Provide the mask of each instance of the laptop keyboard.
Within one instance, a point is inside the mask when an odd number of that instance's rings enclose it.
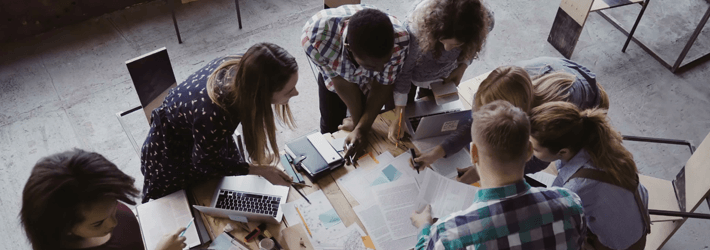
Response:
[[[221,189],[217,199],[216,208],[233,210],[245,212],[268,215],[276,217],[281,197],[246,193],[247,192],[241,192]]]

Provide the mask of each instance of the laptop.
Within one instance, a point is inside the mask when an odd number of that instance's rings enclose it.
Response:
[[[289,190],[288,186],[273,185],[269,181],[262,177],[253,175],[245,175],[241,176],[233,176],[223,177],[220,181],[211,200],[210,206],[204,206],[192,205],[201,212],[216,217],[228,218],[235,221],[246,222],[255,221],[276,224],[280,223],[283,217],[282,204],[286,203]]]
[[[405,124],[409,133],[413,140],[417,140],[432,137],[447,135],[457,130],[459,126],[463,126],[471,116],[471,111],[465,109],[460,100],[446,103],[442,105],[438,105],[434,100],[427,99],[427,100],[416,101],[405,108],[405,115],[406,119]]]

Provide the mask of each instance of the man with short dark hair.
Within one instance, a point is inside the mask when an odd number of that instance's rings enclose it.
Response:
[[[523,177],[525,164],[532,156],[533,150],[529,137],[530,133],[530,121],[524,112],[506,101],[498,100],[483,106],[473,114],[471,154],[472,163],[477,165],[476,170],[481,178],[481,189],[477,192],[473,204],[466,209],[456,212],[441,219],[432,225],[431,209],[428,205],[421,214],[414,212],[411,217],[413,225],[422,230],[415,249],[580,249],[586,234],[586,229],[581,201],[578,195],[565,188],[535,188],[526,183]]]
[[[312,17],[304,26],[301,42],[307,56],[320,69],[318,78],[321,120],[321,133],[335,132],[339,129],[352,131],[344,141],[352,146],[346,152],[346,156],[352,156],[365,145],[366,136],[383,105],[392,98],[395,77],[401,70],[405,58],[408,52],[409,34],[403,26],[396,18],[368,5],[344,5],[337,8],[322,10]],[[346,116],[348,110],[352,118],[343,126],[338,128]]]

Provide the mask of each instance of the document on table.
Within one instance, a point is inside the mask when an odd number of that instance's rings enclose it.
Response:
[[[412,156],[408,153],[404,153],[395,158],[388,152],[386,152],[377,157],[379,163],[376,167],[369,169],[357,169],[338,179],[338,183],[347,190],[347,192],[355,198],[359,204],[364,205],[369,204],[374,202],[372,188],[379,185],[392,182],[396,182],[403,178],[410,178],[417,175],[416,171],[408,164]],[[424,178],[421,174],[418,178]]]
[[[478,188],[474,186],[465,184],[445,177],[432,171],[426,171],[424,181],[421,187],[421,191],[416,200],[420,202],[425,202],[425,204],[420,204],[416,205],[419,212],[423,207],[426,204],[431,204],[432,208],[432,216],[436,218],[442,218],[454,212],[462,210],[469,207],[473,202]]]
[[[320,246],[326,244],[331,239],[343,233],[347,229],[325,195],[322,190],[319,190],[306,196],[312,202],[309,204],[303,199],[296,200],[282,205],[284,215],[289,226],[306,223],[306,227],[310,230],[311,234],[312,242],[314,246]]]
[[[379,205],[375,204],[371,204],[366,206],[362,205],[355,207],[354,210],[372,239],[376,249],[397,250],[406,250],[410,249],[416,245],[417,239],[416,235],[398,239],[393,239],[388,226],[384,223],[381,222],[385,220],[383,212],[381,210]]]
[[[413,198],[418,196],[420,190],[414,180],[410,176],[407,180],[379,185],[373,188],[373,191],[384,216],[386,225],[388,226],[392,238],[396,240],[410,236],[415,236],[418,232],[417,228],[412,225],[410,218],[411,213],[417,208],[417,201]]]
[[[432,168],[437,172],[446,177],[452,179],[457,176],[457,172],[456,168],[464,168],[472,166],[470,155],[466,147],[452,155],[439,159],[432,164]],[[447,136],[437,136],[413,141],[413,144],[418,148],[421,153],[427,152],[439,145],[445,140]]]
[[[349,227],[342,233],[334,238],[329,240],[326,244],[319,246],[324,250],[366,250],[362,237],[366,236],[363,230],[359,227],[357,223],[354,223]]]
[[[140,226],[146,249],[154,249],[165,234],[171,233],[181,227],[185,227],[193,219],[184,189],[163,197],[137,206],[137,211],[139,218]],[[201,244],[197,231],[196,226],[192,225],[185,233],[187,247],[193,247]]]

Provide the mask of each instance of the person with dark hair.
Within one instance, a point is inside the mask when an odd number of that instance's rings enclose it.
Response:
[[[478,55],[485,43],[488,33],[493,27],[493,16],[480,0],[421,0],[414,4],[414,9],[410,13],[405,25],[410,35],[409,53],[405,61],[402,71],[397,77],[394,92],[395,113],[398,117],[408,103],[413,101],[418,87],[420,97],[429,96],[433,98],[433,93],[430,86],[433,83],[453,83],[458,86],[466,69]],[[395,141],[402,137],[404,130],[398,130],[398,123],[391,123],[388,136],[390,140]]]
[[[292,179],[282,171],[272,166],[277,161],[278,149],[275,133],[276,129],[274,116],[292,128],[293,120],[288,103],[289,99],[297,95],[298,67],[295,58],[282,48],[272,43],[260,43],[252,46],[242,55],[222,57],[213,60],[170,91],[161,106],[152,111],[150,131],[143,145],[141,156],[141,170],[144,176],[143,202],[159,198],[197,183],[224,176],[253,174],[262,176],[275,185],[289,185]],[[245,146],[252,163],[248,162],[233,139],[233,135],[239,124],[242,125]]]
[[[472,205],[465,209],[443,217],[434,223],[431,216],[431,206],[427,206],[421,213],[413,212],[411,218],[413,225],[421,230],[415,249],[419,250],[442,249],[581,249],[586,233],[583,207],[579,196],[568,189],[558,187],[542,188],[531,187],[523,178],[525,163],[533,155],[533,147],[529,141],[530,129],[530,121],[524,111],[503,100],[496,100],[480,107],[473,113],[472,140],[470,154],[472,163],[479,165],[475,169],[481,177],[481,189],[477,191]]]
[[[140,193],[133,185],[134,179],[124,173],[100,154],[76,149],[44,157],[39,160],[34,167],[22,193],[21,221],[27,236],[34,250],[80,249],[95,250],[109,249],[114,250],[128,250],[145,249],[136,217],[125,204],[136,205],[134,200]],[[154,250],[179,250],[185,247],[185,237],[178,236],[186,228],[178,228],[171,234],[165,235]]]
[[[607,117],[607,110],[597,108],[580,111],[575,105],[568,102],[555,101],[543,104],[533,109],[530,115],[531,125],[531,140],[536,157],[543,161],[554,162],[559,173],[551,186],[567,188],[578,194],[584,205],[585,219],[589,228],[586,243],[593,249],[626,249],[639,250],[644,249],[647,235],[650,231],[650,219],[648,209],[648,191],[639,181],[638,170],[631,154],[622,144],[622,135],[612,127]]]
[[[356,154],[365,144],[366,136],[383,105],[392,97],[395,79],[400,71],[408,52],[409,36],[406,30],[395,17],[368,5],[344,5],[337,8],[322,10],[315,15],[304,25],[301,43],[308,57],[318,67],[319,102],[321,118],[320,128],[322,133],[334,132],[340,129],[352,131],[345,139],[345,143],[353,145],[345,152],[346,159]],[[345,120],[348,110],[351,116]]]

